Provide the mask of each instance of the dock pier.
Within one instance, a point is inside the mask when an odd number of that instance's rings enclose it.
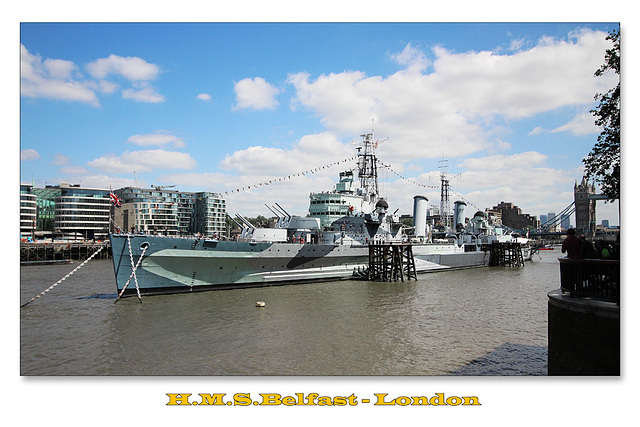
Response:
[[[48,264],[70,262],[73,260],[85,260],[99,250],[106,243],[102,242],[55,242],[51,243],[21,243],[20,248],[20,265]],[[97,255],[96,258],[101,259],[106,259],[111,257],[110,245],[108,248]]]
[[[391,244],[387,243],[377,244],[369,244],[369,264],[367,274],[367,279],[371,281],[403,281],[412,279],[417,280],[417,276],[411,244]]]
[[[512,267],[520,267],[524,266],[524,261],[520,243],[510,242],[495,242],[490,244],[490,253],[489,266]]]

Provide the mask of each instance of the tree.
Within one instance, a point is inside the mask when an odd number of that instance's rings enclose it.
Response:
[[[603,94],[596,94],[595,99],[600,102],[597,108],[590,111],[596,118],[595,124],[603,129],[598,137],[597,142],[588,155],[583,161],[587,178],[594,178],[599,185],[602,193],[607,197],[607,201],[611,202],[620,198],[620,84],[619,79],[616,87]],[[620,71],[620,35],[619,30],[612,30],[605,39],[613,41],[613,47],[607,50],[605,56],[605,63],[595,72],[595,76],[600,76],[612,70],[619,75]]]

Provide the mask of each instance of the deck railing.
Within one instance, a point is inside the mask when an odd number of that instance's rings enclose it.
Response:
[[[573,296],[584,297],[620,303],[620,262],[616,260],[584,259],[578,260],[559,257],[561,278],[561,290],[568,292]]]

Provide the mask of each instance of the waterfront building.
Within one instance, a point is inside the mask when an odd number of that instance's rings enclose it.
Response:
[[[541,214],[540,217],[540,221],[541,225],[546,223],[548,220],[548,216],[545,214]]]
[[[52,237],[54,233],[55,209],[55,199],[61,195],[61,191],[59,186],[47,186],[44,188],[32,188],[31,192],[37,196],[37,212],[36,225],[37,235]]]
[[[570,215],[563,215],[561,219],[561,226],[562,230],[566,230],[565,231],[571,228],[570,223],[570,219],[571,219]]]
[[[226,202],[219,194],[206,192],[195,193],[195,201],[193,209],[194,227],[194,231],[209,236],[213,236],[217,235],[222,236],[226,234]]]
[[[536,229],[540,227],[540,222],[537,217],[522,213],[521,209],[512,203],[506,202],[502,202],[490,210],[494,213],[500,213],[500,218],[503,225],[519,230],[525,230],[530,227],[536,228]]]
[[[20,184],[20,233],[22,237],[29,237],[34,238],[36,229],[37,207],[37,196],[31,192],[33,186],[25,184]]]
[[[583,177],[581,182],[579,185],[575,181],[574,188],[574,195],[576,222],[576,232],[592,235],[595,231],[596,217],[596,201],[588,196],[595,195],[595,185],[587,181],[586,177]]]
[[[51,186],[59,191],[59,195],[55,196],[54,219],[54,232],[64,239],[71,240],[104,239],[108,236],[110,199],[108,189],[86,188],[62,182],[59,186]]]
[[[223,235],[225,231],[226,201],[217,193],[200,192],[196,193],[171,190],[166,187],[157,186],[150,189],[134,187],[126,187],[113,191],[122,201],[122,208],[114,210],[114,221],[121,230],[129,232],[160,234],[174,236],[198,233],[209,236]]]

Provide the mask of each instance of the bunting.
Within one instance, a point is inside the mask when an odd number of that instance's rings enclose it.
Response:
[[[428,185],[417,182],[403,176],[392,169],[390,165],[387,165],[377,160],[378,164],[385,168],[400,178],[410,183],[423,188],[440,189],[440,186]],[[457,196],[468,205],[472,206],[476,209],[482,211],[482,209],[478,207],[460,194],[453,190],[449,186],[449,191]]]
[[[398,177],[410,183],[419,187],[437,189],[441,188],[440,187],[440,186],[429,185],[420,183],[412,180],[403,176],[391,168],[391,165],[383,164],[380,160],[376,160],[379,165],[385,168]]]
[[[244,186],[221,192],[221,194],[227,195],[227,196],[254,189],[258,189],[263,186],[267,186],[275,183],[282,182],[315,173],[334,166],[347,163],[356,160],[358,156],[355,156],[327,164],[303,171],[257,183]],[[433,189],[440,189],[440,185],[430,185],[417,182],[404,176],[392,169],[391,164],[386,164],[377,159],[376,160],[377,163],[401,179],[419,187]],[[461,195],[450,188],[451,192],[456,194],[463,201],[479,210],[482,210],[476,206]]]
[[[350,162],[355,160],[358,156],[354,156],[349,158],[327,164],[303,171],[284,176],[253,184],[248,185],[234,189],[228,190],[221,192],[222,194],[227,195],[235,194],[241,192],[253,189],[258,189],[262,186],[270,185],[274,183],[281,182],[310,174],[314,174],[319,171],[338,165]]]

